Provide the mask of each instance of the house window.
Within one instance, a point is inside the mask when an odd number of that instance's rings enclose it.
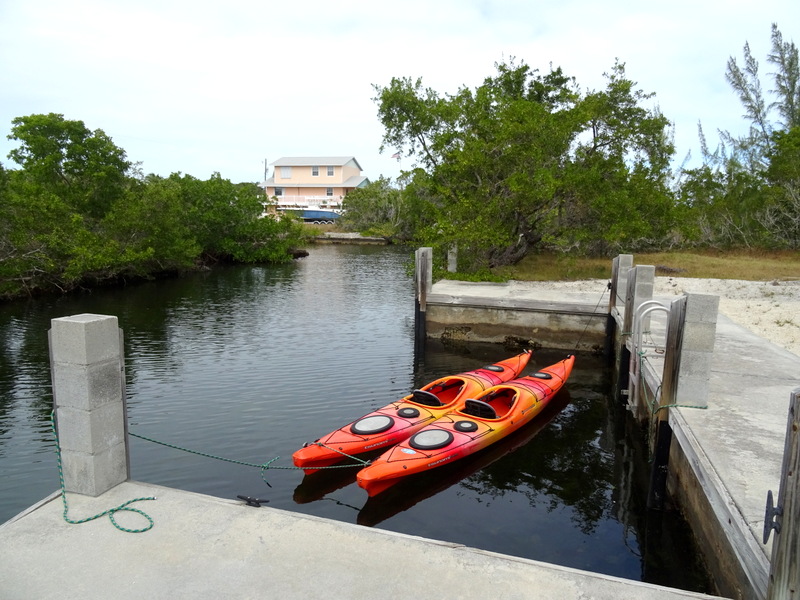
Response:
[[[312,166],[312,176],[319,176],[319,166]]]
[[[334,196],[333,195],[333,188],[329,188],[331,187],[327,188],[326,189],[326,195],[330,197]]]
[[[286,179],[290,179],[292,175],[292,170],[291,166],[281,166],[281,178]]]
[[[330,166],[327,166],[327,176],[331,177],[332,176],[334,175],[334,168],[332,165],[328,165]]]
[[[284,189],[281,187],[276,187],[274,192],[276,197],[280,197],[283,196]]]

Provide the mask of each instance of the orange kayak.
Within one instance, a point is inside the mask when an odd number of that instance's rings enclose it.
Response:
[[[372,496],[381,493],[408,475],[423,472],[455,461],[485,448],[527,424],[543,410],[553,396],[559,391],[570,376],[574,363],[574,355],[533,374],[491,387],[473,399],[465,400],[463,407],[444,415],[413,434],[406,440],[385,452],[357,474],[357,483]]]
[[[310,474],[321,467],[333,465],[351,456],[379,450],[403,441],[428,424],[447,413],[462,407],[465,400],[475,396],[496,385],[517,378],[530,361],[530,351],[526,351],[515,356],[496,363],[463,373],[438,379],[394,402],[330,433],[311,443],[306,444],[293,454],[294,465],[303,469]]]

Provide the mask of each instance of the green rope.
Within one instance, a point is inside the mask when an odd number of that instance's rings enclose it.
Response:
[[[273,465],[273,463],[282,457],[277,456],[263,463],[254,463],[227,458],[178,446],[173,444],[157,440],[141,435],[129,432],[129,435],[150,442],[181,451],[213,459],[249,467],[259,468],[262,479],[267,486],[272,487],[266,478],[265,472],[269,469],[288,470],[299,470],[303,467]],[[346,464],[315,467],[316,470],[335,469],[358,467],[363,467],[370,464],[370,462],[348,454],[336,449],[325,445],[319,442],[314,444],[327,448],[336,452],[347,458],[354,460],[357,464]]]
[[[583,337],[588,329],[590,323],[587,319],[586,325],[583,331],[576,342],[575,348],[576,352]],[[605,290],[610,290],[610,282],[608,288],[604,289],[594,309],[593,315],[590,318],[597,316],[596,312],[605,294]]]
[[[641,391],[643,397],[650,413],[650,421],[648,429],[648,436],[650,444],[652,444],[652,438],[654,434],[655,417],[660,410],[671,408],[683,408],[706,409],[709,407],[705,406],[682,404],[672,404],[658,405],[658,398],[662,386],[660,382],[654,392],[651,400],[647,393],[648,387],[644,378],[644,374],[643,364],[648,355],[645,351],[638,351],[637,353],[639,360],[639,382],[638,387]]]
[[[63,517],[65,521],[71,524],[79,524],[88,522],[104,516],[108,516],[113,525],[119,530],[130,533],[141,533],[150,530],[154,525],[153,519],[145,512],[137,508],[130,507],[134,502],[157,499],[153,497],[145,497],[129,500],[118,506],[104,511],[93,516],[78,520],[72,519],[67,515],[69,511],[65,485],[61,450],[55,422],[55,411],[51,411],[51,427],[55,442],[62,501],[64,506]],[[259,468],[263,482],[270,487],[265,475],[266,470],[270,469],[297,470],[303,468],[292,466],[276,466],[272,464],[281,457],[277,456],[263,463],[255,463],[237,460],[185,448],[172,444],[160,441],[141,435],[129,432],[130,436],[178,450],[201,456],[244,466]],[[115,514],[122,511],[133,512],[141,515],[148,521],[148,525],[139,529],[130,529],[119,525],[115,518]],[[315,441],[315,444],[329,449],[340,454],[344,457],[354,460],[356,464],[335,465],[316,467],[317,470],[368,466],[371,462],[348,454]]]
[[[708,409],[708,406],[693,405],[683,404],[669,404],[665,405],[661,405],[653,412],[653,416],[654,415],[661,410],[667,408],[684,408],[701,409],[705,410]]]
[[[108,509],[93,516],[81,519],[71,519],[68,515],[69,510],[63,473],[62,455],[58,436],[55,423],[55,411],[51,411],[51,427],[54,437],[56,449],[58,470],[60,483],[61,495],[64,508],[63,515],[64,520],[70,524],[80,524],[95,520],[104,516],[108,516],[112,524],[118,529],[124,532],[133,533],[142,533],[151,529],[154,525],[153,519],[145,512],[137,508],[132,508],[129,506],[135,502],[149,500],[155,500],[155,497],[142,497],[129,500],[116,507]],[[148,522],[147,526],[137,529],[132,529],[121,526],[115,519],[115,514],[122,511],[133,512],[142,515]]]

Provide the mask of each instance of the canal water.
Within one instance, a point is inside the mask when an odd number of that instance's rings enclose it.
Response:
[[[407,271],[412,252],[396,247],[322,245],[311,248],[309,256],[278,267],[236,266],[165,280],[66,296],[0,304],[0,523],[59,488],[49,417],[52,406],[47,341],[50,319],[79,313],[115,314],[124,332],[130,433],[160,442],[244,463],[261,464],[274,459],[269,470],[204,457],[135,437],[130,438],[132,479],[233,499],[241,494],[268,500],[271,507],[458,543],[575,568],[696,591],[712,591],[686,524],[674,512],[654,513],[645,510],[647,474],[639,431],[610,396],[610,374],[603,359],[580,353],[568,385],[537,420],[497,446],[455,464],[407,481],[372,499],[355,483],[356,469],[340,469],[307,476],[291,467],[291,453],[302,445],[438,377],[475,368],[516,354],[520,349],[493,344],[444,345],[428,340],[423,353],[414,355],[413,282]],[[559,360],[565,353],[546,349],[535,352],[528,373]]]

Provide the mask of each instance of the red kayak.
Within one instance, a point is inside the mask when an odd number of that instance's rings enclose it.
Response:
[[[494,386],[473,399],[464,400],[464,407],[448,413],[416,432],[406,440],[388,450],[357,474],[358,485],[373,496],[387,489],[406,476],[426,471],[455,461],[487,447],[527,424],[544,409],[550,400],[562,387],[570,375],[574,364],[573,355],[536,373]]]
[[[459,374],[438,379],[394,402],[330,433],[296,451],[293,455],[293,464],[310,474],[321,467],[333,465],[348,457],[382,449],[403,441],[436,419],[463,406],[465,400],[480,394],[491,387],[518,377],[529,362],[531,351],[527,351],[497,363]]]

